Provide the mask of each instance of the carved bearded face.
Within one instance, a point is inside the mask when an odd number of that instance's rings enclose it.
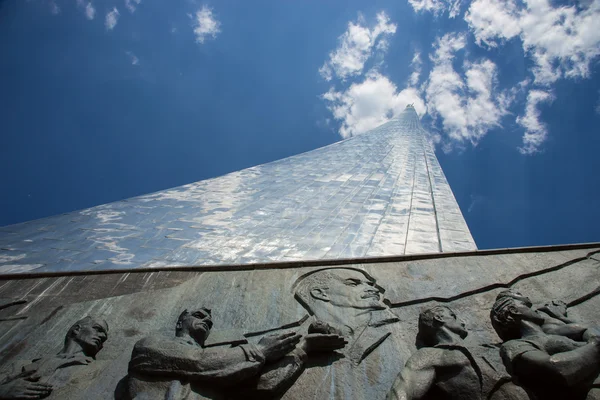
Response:
[[[374,282],[367,279],[365,275],[357,271],[347,270],[338,270],[331,273],[330,278],[325,283],[325,287],[320,290],[315,297],[339,307],[363,309],[384,309],[388,307],[383,302],[383,297],[381,292]]]
[[[104,343],[107,339],[108,335],[108,328],[105,321],[99,320],[99,321],[89,318],[90,319],[85,319],[77,323],[72,329],[72,337],[74,341],[80,345],[86,355],[94,357],[102,348]]]

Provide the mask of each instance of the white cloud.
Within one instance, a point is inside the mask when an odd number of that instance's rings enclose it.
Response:
[[[105,26],[107,30],[113,30],[114,28],[117,24],[120,14],[117,8],[115,6],[111,11],[106,14],[105,21]]]
[[[220,27],[221,23],[216,18],[211,9],[207,6],[203,5],[201,9],[196,12],[194,19],[194,32],[196,36],[196,42],[202,44],[209,37],[216,38],[217,34],[221,32]]]
[[[497,67],[492,61],[485,59],[475,62],[465,62],[463,66],[464,78],[453,68],[453,62],[456,52],[464,48],[466,44],[466,36],[459,34],[447,34],[436,41],[434,53],[430,56],[434,64],[426,84],[425,92],[428,108],[434,119],[441,118],[445,133],[452,140],[459,143],[466,141],[476,144],[489,130],[500,125],[501,118],[508,113],[507,108],[512,100],[509,92],[497,92]]]
[[[86,17],[87,19],[92,20],[95,18],[96,10],[91,1],[86,3],[85,0],[76,0],[76,3],[78,7],[83,9]]]
[[[452,18],[456,17],[460,12],[461,0],[455,0],[454,1],[448,0],[408,0],[415,12],[430,12],[437,16],[447,11],[449,13],[449,17]]]
[[[324,63],[319,72],[324,79],[329,81],[335,76],[343,80],[349,77],[361,74],[367,61],[373,54],[375,49],[384,52],[388,46],[388,38],[396,32],[397,25],[392,23],[384,11],[377,13],[376,24],[369,28],[361,14],[356,22],[349,22],[347,30],[339,38],[339,44],[337,48],[329,54],[329,60]]]
[[[85,13],[86,17],[90,20],[93,20],[95,16],[96,11],[94,7],[90,1],[85,7]]]
[[[416,51],[413,57],[411,62],[411,66],[413,71],[410,76],[409,79],[409,85],[414,87],[418,85],[422,69],[422,62],[420,54],[420,52]]]
[[[402,111],[408,103],[413,103],[417,112],[422,116],[426,111],[426,107],[418,92],[415,88],[409,88],[399,91],[394,83],[386,77],[375,71],[370,71],[362,82],[353,84],[344,91],[336,91],[332,88],[321,97],[328,102],[328,107],[336,120],[341,121],[340,133],[342,137],[347,138],[370,130],[388,121]]]
[[[523,137],[523,146],[518,149],[523,154],[532,154],[538,152],[541,145],[547,138],[547,128],[540,120],[540,112],[538,108],[538,104],[546,102],[551,102],[554,98],[549,92],[538,90],[531,90],[528,95],[526,104],[525,115],[517,117],[517,123],[526,129],[526,131]]]
[[[599,98],[596,105],[595,110],[596,113],[600,114],[600,90],[599,93]]]
[[[435,47],[435,51],[430,57],[434,63],[439,64],[450,62],[454,59],[456,52],[463,49],[466,45],[466,36],[462,34],[449,33],[438,39],[434,45]]]
[[[127,51],[125,52],[129,57],[132,65],[139,65],[139,59],[134,53],[130,51]]]
[[[594,0],[588,5],[553,7],[549,0],[526,0],[522,3],[515,0],[474,0],[464,18],[474,34],[478,44],[494,47],[506,40],[519,36],[524,50],[531,57],[535,64],[533,71],[536,83],[543,85],[551,84],[561,77],[574,78],[584,78],[589,76],[589,68],[591,61],[600,55],[600,30],[597,25],[600,18],[600,0]]]
[[[469,9],[465,15],[465,20],[469,25],[475,36],[476,43],[479,45],[485,44],[490,47],[496,47],[499,42],[513,38],[521,33],[521,28],[519,22],[519,11],[515,3],[511,1],[499,0],[475,0],[471,4]]]
[[[136,11],[137,5],[138,7],[141,3],[141,0],[124,0],[125,2],[125,7],[132,13],[134,13]]]

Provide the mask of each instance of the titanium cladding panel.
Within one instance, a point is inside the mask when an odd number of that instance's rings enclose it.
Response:
[[[398,117],[364,134],[306,153],[210,179],[130,199],[56,216],[0,228],[0,273],[112,269],[190,265],[226,264],[347,258],[476,250],[476,246],[415,111],[409,107]]]

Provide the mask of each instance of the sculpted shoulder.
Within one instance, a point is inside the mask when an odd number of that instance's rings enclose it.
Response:
[[[430,347],[425,347],[427,348],[422,348],[412,355],[406,363],[406,367],[415,370],[420,370],[442,365],[444,361],[445,354],[448,350],[441,349]]]
[[[173,338],[165,337],[160,335],[151,336],[145,337],[137,341],[134,346],[134,350],[141,350],[150,348],[157,349],[163,347],[170,347],[177,344],[184,345],[188,344],[184,340],[177,338]]]

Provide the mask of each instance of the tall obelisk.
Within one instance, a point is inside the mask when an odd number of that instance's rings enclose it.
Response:
[[[306,153],[210,179],[126,200],[38,220],[0,228],[0,272],[7,272],[127,269],[145,267],[218,264],[238,264],[287,261],[354,258],[423,253],[474,251],[476,246],[415,110],[410,104],[399,116],[368,132]]]

